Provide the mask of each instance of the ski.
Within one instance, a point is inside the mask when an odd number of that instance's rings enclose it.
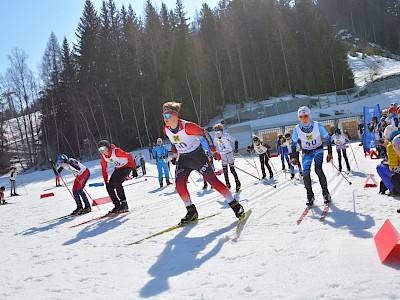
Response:
[[[195,224],[199,222],[200,221],[213,217],[219,214],[220,213],[216,213],[216,214],[209,215],[187,223],[180,223],[176,225],[170,227],[161,231],[133,242],[126,244],[126,246],[134,245],[135,244],[139,244],[143,241],[163,234],[174,230],[180,228],[184,227],[191,224]]]
[[[235,236],[232,241],[235,242],[237,241],[240,236],[240,235],[247,220],[250,215],[251,215],[252,211],[253,210],[249,209],[239,218],[236,228]]]
[[[0,204],[0,206],[11,204],[16,204],[13,202],[6,202],[2,204]]]
[[[40,224],[47,224],[59,221],[60,220],[66,219],[73,218],[77,216],[80,216],[78,215],[72,215],[68,214],[68,215],[63,216],[49,220],[39,223]]]
[[[302,221],[304,218],[308,213],[311,209],[310,205],[309,207],[308,205],[305,210],[303,212],[299,219],[297,221],[298,226]]]
[[[70,226],[69,229],[73,228],[86,224],[90,223],[106,218],[110,217],[114,217],[120,215],[128,213],[129,212],[124,212],[122,213],[108,213],[104,215],[91,219],[87,220],[77,224]]]
[[[326,220],[325,219],[325,218],[329,210],[329,204],[326,204],[324,207],[324,208],[320,216],[320,221]]]

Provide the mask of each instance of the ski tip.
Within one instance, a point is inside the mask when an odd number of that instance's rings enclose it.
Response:
[[[352,182],[349,182],[349,185],[352,185]]]

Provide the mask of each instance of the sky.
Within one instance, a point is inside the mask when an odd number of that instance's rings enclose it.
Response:
[[[22,49],[28,56],[28,67],[36,74],[38,74],[38,67],[41,63],[42,57],[51,33],[54,32],[60,44],[65,36],[71,44],[75,39],[75,32],[84,8],[84,0],[14,0],[10,1],[4,0],[0,0],[0,24],[1,32],[0,55],[0,73],[4,75],[9,65],[8,57],[15,48]],[[199,1],[187,0],[182,0],[182,2],[188,17],[194,16],[196,10],[200,10],[202,3],[206,3],[213,8],[217,6],[217,0],[203,0]],[[145,0],[114,0],[116,6],[119,10],[124,3],[126,8],[130,4],[135,12],[139,15],[143,15]],[[152,0],[153,5],[158,9],[161,7],[161,3],[165,3],[169,9],[174,9],[176,2],[175,0]],[[91,0],[98,12],[100,10],[102,2],[101,0]]]

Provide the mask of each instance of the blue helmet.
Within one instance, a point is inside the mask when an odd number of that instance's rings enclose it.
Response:
[[[69,162],[68,161],[68,156],[64,154],[60,154],[58,157],[58,163],[60,164]]]

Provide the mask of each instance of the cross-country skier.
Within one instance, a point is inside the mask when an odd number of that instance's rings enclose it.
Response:
[[[98,149],[101,155],[101,160],[102,174],[104,181],[106,185],[107,191],[115,207],[108,213],[120,213],[129,211],[124,190],[122,184],[135,166],[132,156],[128,153],[117,147],[113,144],[106,140],[101,140],[98,144]],[[114,171],[109,179],[108,177],[107,168],[108,163],[114,164]]]
[[[139,153],[139,160],[142,172],[142,175],[146,175],[145,159],[142,153]]]
[[[172,184],[169,179],[169,169],[167,164],[168,156],[168,150],[164,144],[163,146],[163,142],[161,138],[157,138],[157,146],[153,148],[153,156],[156,160],[156,163],[158,171],[158,176],[160,187],[161,189],[163,186],[163,179],[165,176],[166,180],[166,184],[168,185]]]
[[[305,106],[298,108],[298,116],[300,123],[295,128],[292,137],[292,152],[296,154],[296,147],[299,139],[301,141],[302,151],[303,179],[305,187],[307,191],[307,199],[306,206],[312,206],[315,199],[311,184],[311,174],[310,174],[312,162],[314,159],[315,171],[318,176],[322,191],[325,205],[331,202],[331,197],[328,190],[326,177],[322,168],[324,153],[324,149],[321,136],[325,139],[328,149],[328,154],[326,160],[329,163],[332,159],[332,149],[330,136],[328,132],[321,123],[311,120],[311,112],[309,108]],[[299,159],[297,154],[296,157],[292,159],[292,164],[297,165]]]
[[[253,138],[253,144],[247,147],[247,151],[251,152],[254,148],[255,153],[259,154],[259,158],[261,166],[262,175],[262,179],[266,178],[265,166],[266,166],[269,172],[270,178],[271,180],[273,178],[273,174],[271,166],[269,164],[269,146],[261,141],[258,136],[254,135],[253,134],[252,140]]]
[[[345,133],[341,133],[341,131],[338,127],[335,132],[331,137],[332,142],[336,145],[336,150],[338,155],[339,171],[340,173],[342,170],[342,154],[345,161],[348,172],[352,171],[351,170],[346,151],[346,146],[348,142],[350,142],[346,134]]]
[[[74,199],[76,203],[77,207],[70,215],[76,215],[88,213],[91,211],[91,207],[86,194],[85,195],[84,188],[86,183],[90,176],[90,173],[88,168],[74,158],[68,158],[68,156],[64,154],[59,155],[57,160],[58,166],[57,173],[60,174],[64,168],[72,173],[75,177],[72,190]],[[82,204],[81,199],[85,205],[84,209]],[[55,164],[53,167],[56,168]]]
[[[285,143],[285,139],[284,139],[283,135],[279,135],[277,140],[276,141],[276,148],[281,160],[282,166],[282,168],[283,172],[286,168],[285,167],[285,160],[286,160],[289,169],[291,166],[289,156],[289,152],[287,147]]]
[[[220,160],[221,158],[214,145],[211,136],[205,129],[194,123],[180,119],[178,115],[181,108],[181,103],[173,102],[167,102],[163,104],[163,116],[165,124],[164,132],[176,148],[172,148],[174,156],[171,162],[176,165],[176,188],[187,209],[187,213],[185,217],[181,219],[181,223],[187,223],[195,220],[199,217],[196,207],[192,202],[187,187],[187,180],[192,170],[195,170],[202,174],[208,183],[224,197],[238,218],[242,216],[244,212],[242,205],[233,197],[229,190],[216,176],[212,168],[197,136],[201,136],[205,138],[209,145],[215,159]],[[179,152],[179,158],[176,157]]]
[[[284,137],[285,141],[284,144],[287,148],[290,159],[294,158],[294,157],[298,156],[298,153],[300,150],[299,142],[297,145],[296,148],[296,153],[293,153],[292,148],[291,134],[289,133],[285,133]],[[295,172],[294,167],[292,163],[290,163],[290,171],[291,175],[290,179],[293,179],[295,175]],[[300,176],[302,176],[302,169],[300,161],[298,161],[298,168]]]
[[[226,132],[224,132],[223,124],[219,123],[213,126],[215,134],[214,138],[214,142],[221,157],[223,170],[226,184],[226,186],[230,189],[231,185],[230,184],[228,172],[228,165],[231,172],[235,179],[236,187],[236,192],[240,191],[241,185],[237,173],[234,166],[234,153],[238,153],[238,147],[239,143],[236,139]],[[235,144],[233,149],[231,143]]]
[[[16,193],[16,178],[18,174],[17,168],[16,167],[12,167],[11,169],[10,178],[10,186],[11,184],[10,191],[10,196],[17,196],[20,195]]]

